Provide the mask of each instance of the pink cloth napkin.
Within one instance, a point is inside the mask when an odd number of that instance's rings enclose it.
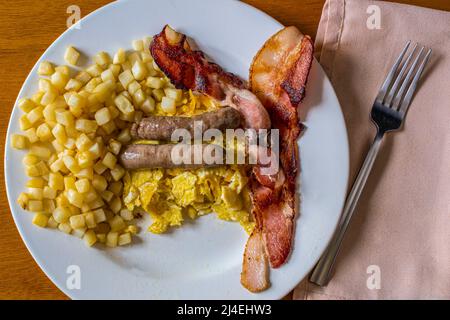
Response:
[[[391,66],[409,39],[432,48],[433,54],[409,111],[403,131],[385,136],[380,153],[349,228],[336,264],[333,278],[327,287],[321,288],[304,280],[294,291],[294,299],[450,299],[450,13],[411,6],[378,1],[356,0],[328,0],[324,7],[316,41],[317,58],[329,77],[336,91],[346,120],[350,145],[351,183],[353,182],[374,136],[375,130],[369,119],[369,112],[378,90]],[[377,11],[381,22],[377,29]]]

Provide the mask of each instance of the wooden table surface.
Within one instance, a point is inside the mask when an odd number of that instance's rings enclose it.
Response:
[[[108,3],[108,0],[39,0],[0,1],[0,78],[3,88],[0,92],[0,128],[0,136],[5,139],[10,113],[17,95],[29,71],[48,46],[66,29],[66,21],[69,16],[66,12],[68,7],[74,4],[80,7],[82,17]],[[0,186],[0,223],[1,227],[0,238],[0,299],[68,299],[45,275],[36,264],[24,245],[14,224],[7,201],[4,182]],[[244,0],[248,3],[264,11],[286,25],[294,25],[307,34],[315,36],[323,5],[325,0]],[[450,0],[402,0],[397,2],[419,5],[442,10],[450,10]],[[4,143],[0,147],[0,154],[4,154]],[[3,181],[3,167],[0,174]]]

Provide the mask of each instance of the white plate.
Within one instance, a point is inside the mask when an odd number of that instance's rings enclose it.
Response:
[[[26,179],[21,161],[23,153],[10,148],[10,134],[19,132],[18,122],[21,112],[16,106],[13,110],[8,130],[5,158],[5,175],[9,202],[15,222],[28,249],[47,276],[67,295],[76,299],[132,299],[177,299],[279,299],[292,290],[314,265],[330,238],[338,220],[345,196],[348,174],[348,145],[345,126],[339,105],[331,85],[318,63],[314,60],[307,88],[307,96],[301,108],[310,109],[306,119],[307,130],[300,142],[302,172],[301,179],[301,214],[297,221],[294,250],[287,264],[279,269],[271,271],[272,288],[259,294],[248,293],[239,283],[242,255],[247,236],[238,224],[220,221],[211,214],[160,237],[142,231],[138,243],[131,246],[113,249],[88,249],[80,240],[57,231],[40,229],[31,224],[32,215],[21,209],[15,201],[24,188]],[[201,49],[226,69],[246,79],[251,60],[265,40],[283,26],[260,11],[238,1],[182,0],[137,0],[114,2],[81,19],[81,29],[70,29],[55,41],[38,61],[23,85],[19,98],[31,95],[37,88],[37,66],[42,59],[64,65],[63,56],[66,47],[72,44],[89,56],[103,50],[113,53],[120,47],[130,47],[131,40],[158,33],[166,23],[194,38]],[[72,264],[81,269],[81,289],[71,289],[66,286]],[[142,225],[149,225],[147,219]]]

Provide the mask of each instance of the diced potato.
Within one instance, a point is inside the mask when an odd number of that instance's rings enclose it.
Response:
[[[141,57],[139,52],[133,51],[135,52],[131,52],[128,56],[128,61],[131,65],[132,66],[134,65],[136,61],[141,61]]]
[[[45,142],[51,140],[53,137],[51,129],[47,123],[43,123],[37,128],[36,133],[36,134],[40,141]]]
[[[85,193],[89,191],[90,189],[90,183],[88,179],[84,178],[77,181],[75,183],[76,188],[79,193]]]
[[[36,106],[36,105],[32,100],[25,98],[23,98],[18,101],[18,106],[23,112],[27,113],[34,109]]]
[[[139,81],[145,79],[146,75],[147,75],[147,71],[146,67],[142,61],[137,60],[134,64],[132,68],[132,72],[135,79]]]
[[[69,79],[68,75],[63,73],[59,71],[57,71],[51,75],[51,82],[55,88],[56,87],[59,91],[63,90],[67,83]]]
[[[103,70],[99,65],[95,64],[87,68],[86,71],[91,77],[95,78],[100,76]],[[90,80],[91,81],[95,79]],[[87,84],[86,85],[87,87]]]
[[[80,214],[72,216],[69,219],[70,224],[73,229],[78,229],[83,228],[86,226],[85,219],[84,215]]]
[[[130,225],[126,227],[124,231],[126,232],[130,232],[132,234],[137,234],[138,232],[138,227],[135,225]]]
[[[78,91],[82,88],[83,84],[81,81],[74,79],[69,79],[69,80],[66,85],[65,88],[66,91]]]
[[[116,125],[115,125],[114,121],[110,120],[112,121],[110,121],[102,126],[102,130],[108,135],[112,134],[116,129]]]
[[[131,131],[127,128],[122,130],[117,137],[117,140],[122,143],[124,144],[130,142],[132,138],[130,132]]]
[[[114,77],[114,81],[117,78],[120,73],[121,69],[121,66],[118,64],[113,64],[111,65],[110,65],[109,69],[110,69]]]
[[[152,94],[156,101],[162,101],[163,98],[165,94],[163,90],[161,89],[154,89],[152,92]]]
[[[90,154],[92,159],[96,159],[100,157],[102,152],[102,148],[100,146],[98,142],[95,142],[89,149],[89,154]]]
[[[159,89],[163,88],[164,84],[164,82],[162,79],[155,77],[151,77],[151,76],[147,78],[146,85],[151,88],[154,89]]]
[[[137,91],[141,89],[141,85],[137,81],[133,81],[129,84],[128,89],[128,93],[129,91],[130,95],[134,95]]]
[[[150,96],[146,98],[142,104],[141,103],[140,109],[146,113],[147,115],[151,113],[155,110],[155,100]]]
[[[96,209],[98,210],[94,210],[93,212],[95,223],[98,224],[102,222],[106,221],[106,217],[105,213],[103,209]]]
[[[26,116],[30,123],[33,124],[34,124],[43,119],[43,108],[42,106],[38,106],[29,112]]]
[[[35,212],[42,212],[43,210],[43,202],[40,200],[29,200],[28,203],[28,208],[27,206],[28,211]]]
[[[109,204],[110,209],[116,214],[120,211],[122,207],[122,203],[120,198],[118,197],[114,197],[112,201]]]
[[[33,144],[34,143],[40,140],[36,134],[36,128],[34,128],[34,127],[29,129],[24,132],[26,137],[28,138],[29,143]]]
[[[105,177],[95,174],[94,175],[92,182],[92,186],[95,187],[93,188],[100,192],[104,191],[108,187],[108,183]]]
[[[94,166],[94,171],[99,175],[101,175],[106,169],[107,171],[107,167],[103,164],[101,160],[99,160]]]
[[[144,37],[143,41],[144,51],[145,49],[148,53],[152,40],[153,42],[153,37],[149,36],[145,36],[147,37]]]
[[[65,155],[62,159],[66,168],[70,170],[71,172],[75,174],[79,172],[80,170],[80,169],[76,161],[73,157],[69,155]]]
[[[44,212],[47,213],[51,214],[56,208],[55,201],[52,199],[44,199],[43,202]]]
[[[50,216],[47,223],[47,227],[50,228],[54,229],[58,227],[58,223],[56,221],[53,216]]]
[[[144,49],[144,45],[143,40],[139,39],[140,40],[134,40],[132,43],[133,49],[137,51],[142,51]]]
[[[95,119],[98,125],[100,125],[100,126],[105,124],[111,120],[111,115],[109,109],[105,107],[99,110],[95,113]]]
[[[106,68],[111,62],[110,56],[105,52],[100,52],[94,56],[94,60],[96,64],[103,68]]]
[[[121,246],[126,245],[131,243],[131,234],[127,232],[120,235],[118,239],[118,245]]]
[[[76,141],[76,145],[77,149],[81,151],[85,151],[89,150],[90,146],[92,146],[93,143],[85,133],[81,133],[83,134],[80,134]]]
[[[66,62],[72,65],[76,65],[78,60],[80,56],[80,54],[74,47],[70,46],[65,51],[64,59]]]
[[[115,182],[114,182],[109,185],[108,190],[112,192],[117,196],[120,196],[123,187],[123,183],[119,181]]]
[[[81,119],[77,119],[75,123],[75,126],[76,130],[86,133],[86,134],[93,133],[97,130],[98,125],[96,121],[94,120]]]
[[[113,61],[114,64],[121,64],[125,62],[126,60],[126,54],[124,49],[120,48],[114,56]]]
[[[24,116],[20,117],[19,122],[20,129],[23,131],[25,131],[32,127],[32,124],[28,119],[26,115],[22,115]]]
[[[104,233],[97,233],[96,235],[99,242],[101,243],[105,243],[106,241],[106,234]]]
[[[40,213],[38,213],[34,215],[32,222],[35,225],[44,228],[46,227],[48,222],[49,218],[47,215]]]
[[[176,101],[168,97],[163,97],[161,103],[161,108],[164,112],[171,113],[175,113],[176,111]]]
[[[118,155],[120,152],[122,145],[119,141],[112,139],[109,142],[109,149],[113,154]]]
[[[120,166],[121,165],[117,165],[111,170],[111,174],[113,178],[115,181],[119,181],[125,174],[125,169]]]
[[[117,162],[117,158],[110,152],[107,152],[102,161],[103,164],[108,168],[112,170],[115,166]]]
[[[43,188],[29,187],[27,191],[28,191],[27,193],[30,199],[38,200],[42,200],[43,198]]]
[[[47,199],[55,199],[57,194],[57,190],[54,189],[48,186],[45,186],[43,190],[43,197]]]
[[[67,135],[65,129],[62,125],[58,123],[58,124],[54,125],[56,126],[52,129],[52,133],[53,135],[59,143],[63,144],[66,143],[67,139]]]
[[[74,118],[71,112],[66,110],[57,110],[55,111],[56,121],[59,123],[67,127],[67,126],[74,125]]]
[[[133,219],[134,217],[132,212],[127,209],[123,209],[121,210],[120,211],[120,215],[125,221],[129,221]]]
[[[37,156],[28,154],[28,155],[25,156],[22,161],[24,165],[33,165],[39,162],[40,161],[38,157]]]
[[[48,186],[53,189],[58,190],[64,190],[64,179],[61,173],[57,172],[50,173],[50,174],[48,178]]]
[[[87,168],[86,168],[79,170],[79,172],[74,175],[79,179],[87,179],[92,180],[93,178],[93,168],[89,167]]]
[[[18,149],[24,149],[28,148],[29,142],[27,138],[25,136],[17,134],[13,134],[11,137],[11,144],[13,148]]]
[[[125,89],[127,89],[128,85],[133,81],[135,80],[133,75],[131,71],[130,70],[126,70],[120,74],[119,77],[118,76],[120,82]]]
[[[17,200],[17,202],[22,209],[25,209],[28,205],[29,199],[28,195],[22,192],[19,196]]]
[[[29,154],[32,155],[34,155],[40,158],[48,160],[53,152],[47,146],[38,144],[33,144],[30,148]]]
[[[81,95],[77,93],[73,93],[70,97],[67,103],[71,109],[72,111],[72,108],[81,109],[81,110],[85,108],[87,103],[87,99]],[[81,114],[81,113],[77,115],[75,115],[79,117]]]
[[[27,181],[26,186],[26,187],[31,188],[44,188],[46,181],[44,179],[40,178],[34,178],[32,179]]]
[[[164,91],[167,97],[168,97],[176,101],[180,101],[182,97],[182,90],[169,88],[165,88]]]
[[[117,96],[115,100],[114,99],[115,104],[120,111],[125,114],[132,114],[130,113],[134,112],[134,108],[130,101],[122,95],[118,95],[120,96]]]
[[[102,200],[103,198],[106,202],[110,202],[113,199],[114,195],[111,191],[107,190],[106,190],[101,193]]]
[[[138,89],[133,95],[133,101],[134,101],[136,105],[141,106],[144,102],[146,100],[146,96],[143,90],[142,89]]]
[[[69,189],[67,192],[67,197],[70,203],[75,206],[79,208],[81,208],[83,204],[84,198],[82,194],[77,191],[73,189]]]
[[[55,72],[60,72],[65,75],[69,77],[70,75],[70,68],[68,66],[64,65],[60,65],[60,66],[55,67]]]
[[[83,85],[87,84],[92,78],[92,76],[86,71],[81,71],[75,76],[75,80],[79,81]]]
[[[108,233],[106,237],[106,245],[109,247],[116,247],[118,243],[118,239],[119,235],[118,232],[112,232],[112,231]]]
[[[63,232],[67,234],[71,234],[72,230],[72,228],[71,228],[69,223],[61,223],[58,225],[58,229]]]
[[[83,238],[87,230],[87,228],[81,228],[77,229],[73,229],[72,234],[72,235],[77,237],[81,239],[82,238]]]
[[[89,247],[93,246],[97,241],[97,237],[94,231],[92,230],[88,230],[84,235],[83,239],[84,239],[86,245]]]
[[[101,77],[102,81],[106,82],[107,81],[115,81],[115,77],[112,70],[111,69],[107,69],[101,73]]]
[[[39,75],[48,76],[52,75],[53,71],[54,73],[54,68],[52,64],[48,61],[42,61],[39,66],[38,69],[38,73]]]
[[[98,225],[97,224],[95,221],[95,216],[93,212],[87,212],[85,215],[85,219],[87,227],[90,229],[94,228]]]

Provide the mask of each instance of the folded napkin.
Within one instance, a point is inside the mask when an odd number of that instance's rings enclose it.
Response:
[[[387,134],[348,231],[335,267],[334,275],[327,287],[321,288],[304,280],[294,291],[294,299],[450,299],[450,293],[450,13],[406,5],[378,1],[356,0],[328,0],[324,7],[316,40],[316,56],[333,84],[345,117],[350,145],[350,186],[354,180],[376,131],[368,118],[375,97],[388,71],[408,40],[433,48],[433,53],[410,109],[403,130],[394,134]]]

